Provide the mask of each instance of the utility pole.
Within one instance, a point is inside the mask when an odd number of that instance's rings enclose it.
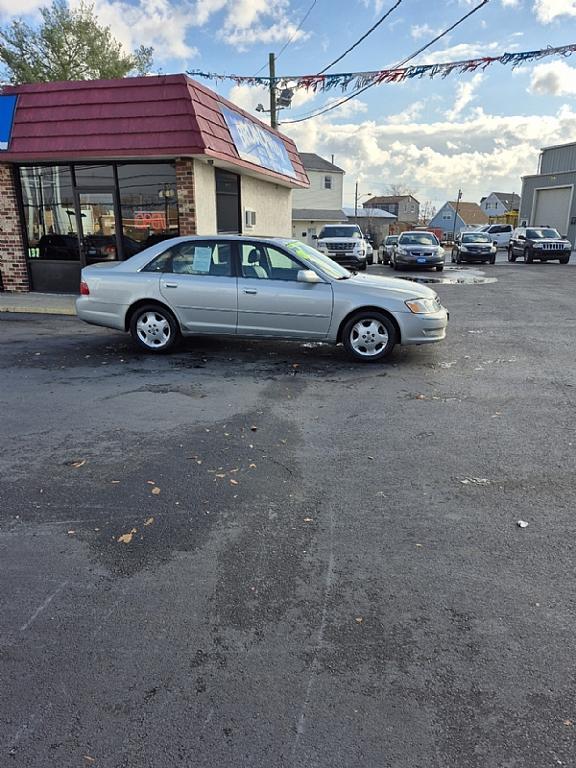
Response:
[[[454,242],[455,236],[456,223],[458,215],[459,205],[460,201],[462,197],[462,191],[463,190],[459,189],[456,204],[455,212],[454,216],[454,220],[452,236],[452,242]]]
[[[357,226],[357,219],[358,199],[358,181],[356,181],[355,186],[355,203],[354,208],[355,214],[354,212],[355,219],[355,223]]]
[[[269,79],[270,115],[271,128],[276,129],[278,126],[276,99],[276,87],[275,64],[275,53],[269,53]]]

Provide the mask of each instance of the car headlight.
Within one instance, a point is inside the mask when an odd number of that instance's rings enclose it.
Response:
[[[468,252],[468,247],[464,245],[463,244],[460,248],[461,252]]]
[[[411,312],[418,314],[425,314],[438,312],[441,307],[439,300],[436,298],[425,298],[409,299],[404,302]]]
[[[397,250],[398,253],[402,255],[406,255],[408,254],[408,250],[405,248],[399,247]]]
[[[540,243],[534,243],[533,246],[533,248],[535,248],[539,249],[543,247],[544,246]]]
[[[320,251],[328,249],[326,244],[321,242],[317,242],[316,247]]]

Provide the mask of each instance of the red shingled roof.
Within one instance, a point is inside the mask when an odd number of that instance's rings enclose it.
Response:
[[[18,99],[9,149],[0,153],[0,160],[6,162],[21,162],[110,159],[124,159],[159,158],[204,155],[242,167],[285,184],[289,180],[293,186],[308,186],[308,179],[294,142],[271,128],[214,92],[184,75],[168,75],[110,80],[53,82],[4,87],[1,92],[18,94]],[[296,174],[293,179],[240,158],[220,110],[220,105],[224,105],[279,136],[284,144]]]

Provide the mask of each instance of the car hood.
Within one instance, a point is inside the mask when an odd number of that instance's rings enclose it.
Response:
[[[327,243],[346,242],[354,243],[358,243],[362,242],[362,238],[342,237],[323,237],[318,239],[319,242]]]
[[[437,251],[442,249],[441,245],[430,244],[425,245],[419,244],[406,244],[398,243],[396,247],[409,251],[420,251],[424,250],[431,251]]]
[[[370,290],[392,292],[403,298],[429,298],[437,296],[435,291],[425,285],[404,279],[383,277],[379,276],[370,276],[357,274],[348,279],[340,281],[336,281],[335,285],[341,284],[348,289],[353,286],[363,291]]]

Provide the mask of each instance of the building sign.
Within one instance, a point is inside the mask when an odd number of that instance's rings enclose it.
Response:
[[[0,150],[8,150],[12,129],[13,120],[15,111],[17,96],[15,95],[0,95]]]
[[[221,110],[240,158],[247,161],[286,176],[295,177],[295,172],[283,142],[279,137],[247,118],[221,105]]]

